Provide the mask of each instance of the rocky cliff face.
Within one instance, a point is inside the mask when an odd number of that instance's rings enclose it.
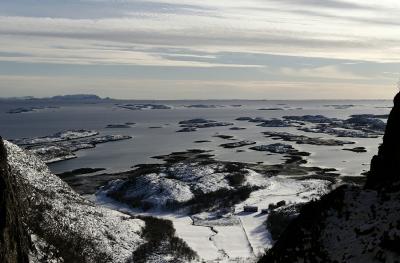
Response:
[[[394,99],[394,106],[389,116],[385,133],[382,144],[379,148],[378,154],[374,156],[371,162],[371,167],[365,187],[368,189],[374,189],[381,190],[389,188],[393,190],[396,188],[400,189],[400,92]]]
[[[141,245],[145,243],[141,235],[145,222],[112,210],[100,207],[86,200],[76,193],[63,181],[51,173],[45,164],[36,157],[27,153],[15,145],[5,141],[0,143],[1,165],[1,176],[0,181],[1,193],[0,214],[1,218],[0,225],[1,238],[0,243],[0,262],[4,263],[23,262],[62,262],[125,262],[131,259],[133,252]],[[29,247],[26,239],[31,241]]]
[[[382,144],[377,155],[373,158],[365,187],[342,186],[323,197],[318,201],[310,203],[304,206],[300,214],[288,227],[271,250],[267,252],[260,262],[347,262],[394,262],[399,262],[400,254],[400,92],[395,98],[393,108],[390,115]]]
[[[16,186],[16,179],[9,171],[9,167],[7,163],[7,153],[2,140],[0,139],[0,262],[19,262],[23,263],[28,261],[29,248],[28,237],[21,219],[21,200],[17,198],[15,184]]]

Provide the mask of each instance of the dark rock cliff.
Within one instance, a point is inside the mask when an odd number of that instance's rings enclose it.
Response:
[[[371,162],[371,167],[365,187],[368,189],[375,189],[390,188],[399,187],[400,181],[400,93],[398,93],[394,99],[394,106],[389,116],[385,133],[382,144],[379,148],[378,155],[374,156]]]
[[[342,186],[324,196],[318,201],[312,202],[304,206],[299,215],[287,228],[273,247],[261,258],[259,262],[278,263],[315,262],[386,262],[390,263],[400,262],[400,93],[394,98],[394,106],[390,114],[382,144],[379,148],[378,155],[374,156],[371,162],[371,168],[364,188],[352,186]]]
[[[28,256],[29,252],[29,246],[28,237],[21,219],[21,204],[17,197],[15,186],[16,184],[15,177],[9,172],[9,168],[7,162],[7,153],[1,138],[0,139],[0,262],[5,263],[11,263],[16,262],[20,263],[29,262]]]

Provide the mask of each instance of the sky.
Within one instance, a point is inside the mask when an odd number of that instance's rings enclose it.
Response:
[[[0,97],[25,96],[41,97],[62,94],[90,93],[106,97],[137,99],[390,99],[395,92],[400,70],[400,1],[393,0],[144,0],[0,0]]]

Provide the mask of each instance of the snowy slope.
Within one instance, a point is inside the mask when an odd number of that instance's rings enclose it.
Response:
[[[51,173],[46,165],[36,157],[27,153],[15,145],[5,141],[5,145],[8,153],[8,160],[11,172],[17,177],[19,190],[26,202],[26,221],[34,239],[42,241],[33,244],[37,248],[43,247],[43,243],[51,244],[52,249],[57,250],[62,257],[79,262],[125,262],[136,248],[145,242],[140,236],[144,224],[143,220],[133,219],[127,215],[105,208],[100,207],[86,200],[76,193],[63,181]],[[39,252],[32,255],[32,261],[43,261]]]

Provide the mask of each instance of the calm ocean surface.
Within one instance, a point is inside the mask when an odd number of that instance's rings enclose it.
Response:
[[[0,135],[7,139],[43,136],[50,135],[60,131],[74,129],[91,129],[96,130],[103,134],[120,134],[134,136],[131,140],[102,144],[93,149],[85,150],[77,152],[77,159],[51,164],[50,168],[57,173],[84,167],[101,167],[113,171],[124,171],[137,164],[160,162],[150,157],[190,149],[201,149],[212,150],[217,159],[233,161],[275,163],[281,162],[281,156],[252,151],[245,147],[241,148],[245,152],[237,152],[237,149],[225,149],[218,146],[229,141],[213,137],[217,134],[232,135],[238,140],[255,140],[259,145],[278,142],[264,137],[260,132],[267,131],[283,131],[315,137],[335,138],[333,136],[300,132],[293,128],[265,128],[256,126],[256,123],[234,120],[239,117],[252,117],[277,118],[287,115],[293,115],[320,114],[329,117],[346,118],[353,114],[387,114],[392,102],[383,100],[371,101],[244,101],[236,100],[231,101],[106,101],[94,104],[20,101],[0,101]],[[341,170],[342,174],[357,175],[368,168],[370,158],[376,151],[381,139],[364,139],[342,138],[357,142],[356,146],[365,146],[369,153],[358,154],[341,150],[345,147],[330,147],[306,145],[294,145],[299,149],[313,153],[308,159],[310,165],[337,168]],[[236,123],[234,126],[200,129],[196,132],[184,133],[175,133],[179,128],[179,121],[186,120],[195,118],[202,118]],[[130,110],[117,107],[115,103],[150,103],[170,105],[174,108],[169,110]],[[32,106],[57,106],[61,108],[40,110],[28,113],[12,114],[6,113],[9,109]],[[120,124],[127,122],[135,122],[132,128],[110,129],[104,128],[110,124]],[[225,106],[216,108],[188,108],[183,105],[204,104]],[[284,110],[268,111],[262,111],[258,108],[282,107]],[[345,109],[337,109],[331,105],[351,105],[355,106]],[[235,131],[228,129],[232,127],[243,127],[247,129]],[[197,144],[196,140],[209,140],[212,142]],[[235,107],[231,105],[241,105],[241,107]]]

